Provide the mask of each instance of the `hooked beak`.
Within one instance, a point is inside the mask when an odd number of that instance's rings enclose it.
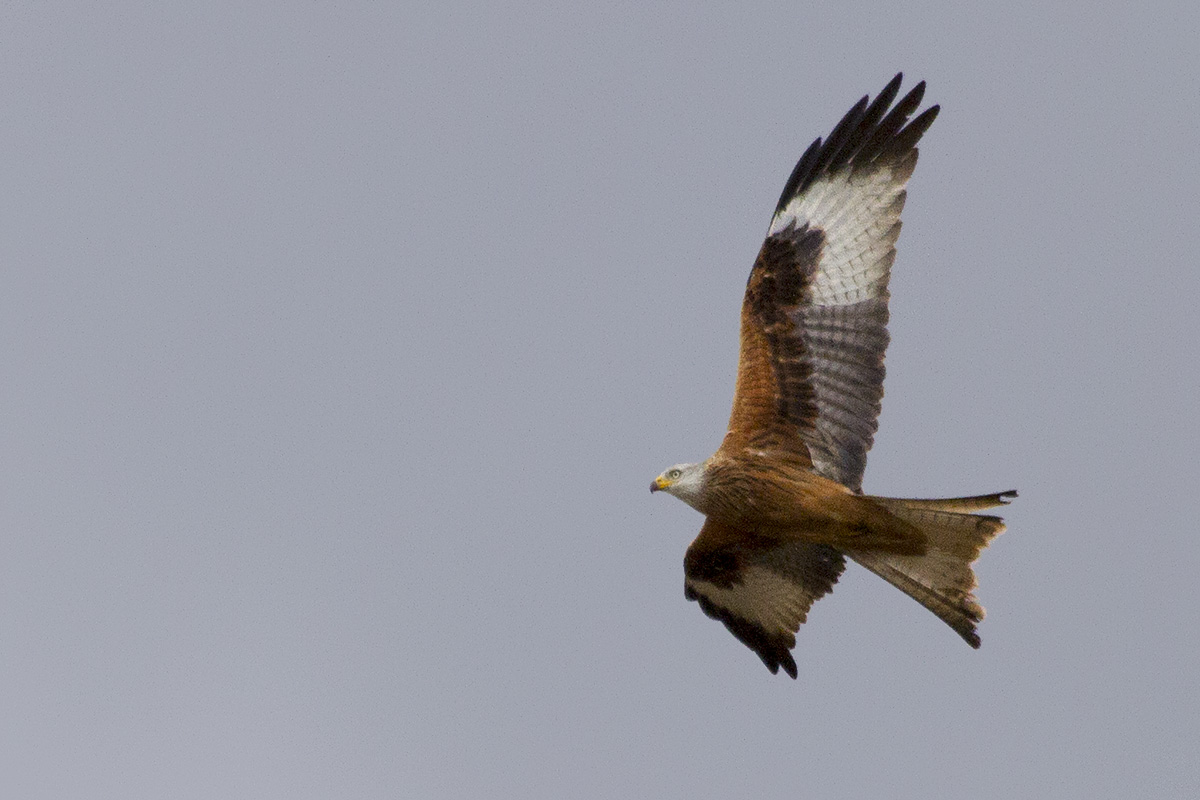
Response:
[[[651,493],[665,489],[669,484],[660,476],[653,481],[650,486],[650,491]]]

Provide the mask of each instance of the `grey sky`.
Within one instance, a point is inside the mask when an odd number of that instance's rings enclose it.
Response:
[[[573,7],[440,4],[428,12],[361,4],[89,7],[6,3],[0,14],[0,327],[0,403],[0,795],[25,798],[612,797],[1183,797],[1200,793],[1196,488],[1200,484],[1195,234],[1200,164],[1200,13],[1192,3],[1127,6],[933,3],[888,13],[873,4]],[[803,148],[900,69],[943,109],[922,144],[894,270],[888,393],[864,485],[869,493],[927,496],[1020,489],[1006,532],[980,561],[983,648],[977,652],[902,593],[853,565],[797,636],[798,682],[770,675],[755,656],[683,597],[682,557],[702,518],[645,486],[667,464],[706,457],[720,441],[732,393],[740,293],[783,182]]]

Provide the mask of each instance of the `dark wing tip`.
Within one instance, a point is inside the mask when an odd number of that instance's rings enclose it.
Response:
[[[1004,492],[999,493],[998,497],[1005,505],[1018,497],[1018,490],[1009,490]]]
[[[789,177],[781,194],[775,210],[775,214],[783,209],[792,198],[800,192],[800,186],[812,172],[823,143],[822,139],[818,137],[810,145],[798,161]]]
[[[736,638],[757,654],[772,674],[777,674],[781,666],[790,677],[796,679],[798,674],[797,665],[789,649],[794,645],[794,637],[769,634],[762,626],[738,616],[715,604],[702,594],[685,585],[685,598],[698,602],[703,612],[711,618],[721,621]]]
[[[943,620],[970,646],[974,649],[979,649],[981,646],[981,639],[976,630],[975,623],[979,620],[965,617],[953,620],[942,617]]]
[[[782,666],[784,670],[793,680],[797,680],[798,673],[797,666],[790,652],[785,652],[785,657],[782,662]]]
[[[898,160],[915,148],[917,143],[936,118],[940,110],[940,105],[933,105],[912,120],[890,141],[886,143],[881,153],[881,157],[890,160]]]
[[[890,162],[903,159],[916,145],[938,114],[939,106],[931,106],[910,122],[910,118],[922,101],[926,86],[924,81],[917,83],[899,102],[892,106],[903,79],[903,72],[898,72],[871,102],[865,95],[847,112],[825,139],[816,138],[797,163],[784,188],[776,208],[776,214],[825,173],[847,168],[855,168],[874,162]]]

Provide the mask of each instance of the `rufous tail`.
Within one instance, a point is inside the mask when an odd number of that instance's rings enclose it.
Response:
[[[868,497],[895,516],[919,528],[927,538],[928,546],[925,554],[917,556],[868,551],[846,550],[846,555],[914,598],[944,621],[975,649],[981,644],[975,625],[984,618],[985,611],[973,594],[977,581],[971,565],[990,541],[1005,530],[1002,518],[972,513],[1005,504],[1018,495],[1014,490],[990,495],[942,499],[911,499]]]

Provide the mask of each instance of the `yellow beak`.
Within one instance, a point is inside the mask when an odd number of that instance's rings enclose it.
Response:
[[[670,484],[671,482],[660,476],[651,483],[650,490],[653,494],[653,492],[666,489]]]

